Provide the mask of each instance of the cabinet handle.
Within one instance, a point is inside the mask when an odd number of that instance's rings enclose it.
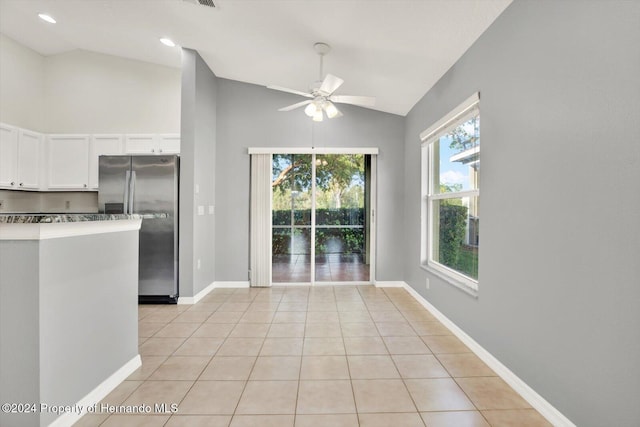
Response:
[[[23,185],[23,183],[21,183],[18,185],[22,187]]]
[[[11,186],[15,186],[15,182],[11,182]]]
[[[152,149],[151,152],[154,153],[155,151],[155,149]]]
[[[82,185],[85,187],[83,188],[87,188],[87,184]]]
[[[159,152],[162,153],[162,149],[159,149]]]

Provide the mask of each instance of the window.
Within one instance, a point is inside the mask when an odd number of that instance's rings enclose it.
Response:
[[[478,289],[479,215],[480,126],[479,97],[476,93],[442,119],[421,134],[422,150],[422,266],[440,276],[454,285],[475,293]]]

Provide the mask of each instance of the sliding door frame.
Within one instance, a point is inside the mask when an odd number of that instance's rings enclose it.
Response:
[[[377,209],[377,156],[379,152],[377,147],[358,148],[338,147],[314,147],[310,148],[298,147],[250,147],[247,154],[297,154],[312,155],[311,204],[311,239],[310,258],[311,274],[309,283],[296,283],[276,282],[277,286],[316,285],[354,285],[375,284],[376,259],[377,223],[376,213]],[[370,255],[369,272],[369,281],[329,282],[315,282],[315,257],[316,201],[316,158],[317,154],[362,154],[371,156],[371,169],[370,200],[371,206],[369,210],[370,237],[369,246]],[[272,227],[270,223],[269,229],[270,239],[272,234]],[[272,254],[268,253],[269,259],[272,264]],[[269,287],[273,283],[271,275],[269,282]]]

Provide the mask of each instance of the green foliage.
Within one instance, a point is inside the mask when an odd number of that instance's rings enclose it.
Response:
[[[364,208],[344,208],[340,209],[316,209],[316,254],[320,255],[334,251],[341,253],[363,253],[365,249],[365,213]],[[272,242],[272,254],[278,255],[291,253],[291,228],[274,228]],[[286,226],[291,225],[291,211],[287,210],[273,211],[273,225]],[[362,225],[362,228],[323,228],[322,225]],[[307,218],[310,214],[310,210],[295,211],[296,221],[295,225],[299,225],[296,218]],[[308,238],[307,234],[303,237],[303,229],[297,228],[293,230],[296,237]],[[299,249],[301,253],[309,253],[309,248]]]
[[[364,225],[364,218],[365,213],[363,208],[343,208],[339,209],[316,209],[316,225]],[[272,214],[272,225],[291,225],[291,210],[274,210]],[[311,209],[302,209],[294,212],[294,225],[306,225],[310,224]]]
[[[360,154],[343,155],[316,155],[316,187],[325,190],[329,190],[335,188],[346,189],[351,183],[353,179],[364,180],[364,156]],[[277,184],[273,186],[280,191],[293,189],[300,191],[308,189],[311,184],[311,155],[273,154],[272,174]]]
[[[462,191],[463,187],[464,186],[460,183],[448,184],[441,183],[440,186],[440,193],[455,192],[457,192]]]
[[[479,128],[480,116],[478,115],[473,117],[469,120],[453,129],[447,136],[451,138],[451,141],[449,147],[460,152],[464,151],[477,145],[479,138]]]
[[[461,248],[464,242],[468,208],[464,206],[450,204],[444,201],[440,203],[439,250],[439,262],[453,269],[457,265],[460,254]]]

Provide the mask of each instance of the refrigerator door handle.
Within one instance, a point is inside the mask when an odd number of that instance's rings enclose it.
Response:
[[[125,184],[123,202],[123,213],[128,215],[129,211],[129,203],[130,185],[131,173],[128,169],[125,174]]]
[[[130,182],[129,203],[129,213],[132,214],[134,213],[134,199],[135,193],[136,175],[136,171],[132,171],[131,174]]]

